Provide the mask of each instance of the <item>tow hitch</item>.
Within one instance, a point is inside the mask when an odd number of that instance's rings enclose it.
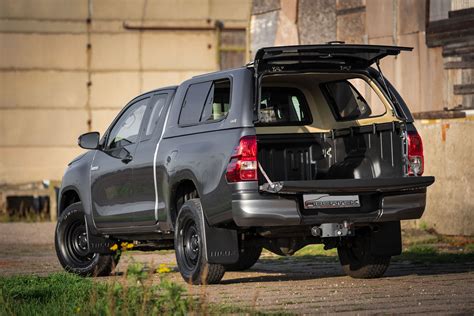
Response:
[[[319,226],[315,226],[311,228],[311,234],[316,237],[326,238],[329,237],[335,237],[354,236],[354,231],[352,228],[352,223],[345,221],[342,223],[324,223]]]

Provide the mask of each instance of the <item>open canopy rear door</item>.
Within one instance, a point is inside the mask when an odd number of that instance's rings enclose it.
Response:
[[[397,55],[402,51],[412,51],[411,47],[368,45],[340,44],[326,44],[324,45],[313,45],[287,46],[263,48],[257,51],[254,63],[256,74],[261,74],[265,72],[275,72],[295,70],[306,68],[319,68],[343,70],[349,71],[353,68],[366,68],[378,60],[390,55]]]

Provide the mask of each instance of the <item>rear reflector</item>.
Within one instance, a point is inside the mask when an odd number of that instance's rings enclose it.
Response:
[[[413,176],[421,176],[424,171],[424,160],[423,147],[422,140],[419,134],[415,131],[413,132],[408,132],[408,175]]]
[[[228,182],[253,181],[257,180],[257,147],[256,136],[243,136],[240,140],[238,145],[234,149],[229,163],[227,167],[226,178]]]

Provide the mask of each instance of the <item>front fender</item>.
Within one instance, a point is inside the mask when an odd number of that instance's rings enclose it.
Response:
[[[92,217],[91,186],[90,181],[90,168],[96,151],[90,151],[78,159],[73,160],[69,165],[63,177],[59,194],[59,201],[61,202],[65,193],[71,190],[75,192],[78,195],[83,207],[87,222],[88,227],[92,233],[98,233]],[[58,217],[64,209],[62,203],[58,203]]]

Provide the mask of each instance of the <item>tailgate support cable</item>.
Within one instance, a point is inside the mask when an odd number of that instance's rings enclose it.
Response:
[[[267,174],[264,170],[260,163],[258,163],[258,167],[260,171],[264,177],[267,182],[259,188],[263,191],[266,191],[272,193],[278,193],[283,187],[283,186],[281,182],[272,182]]]
[[[393,103],[398,105],[398,102],[388,87],[388,86],[385,80],[384,75],[381,69],[380,64],[380,59],[377,59],[376,61],[376,65],[379,72],[380,77],[386,91],[389,97]]]

